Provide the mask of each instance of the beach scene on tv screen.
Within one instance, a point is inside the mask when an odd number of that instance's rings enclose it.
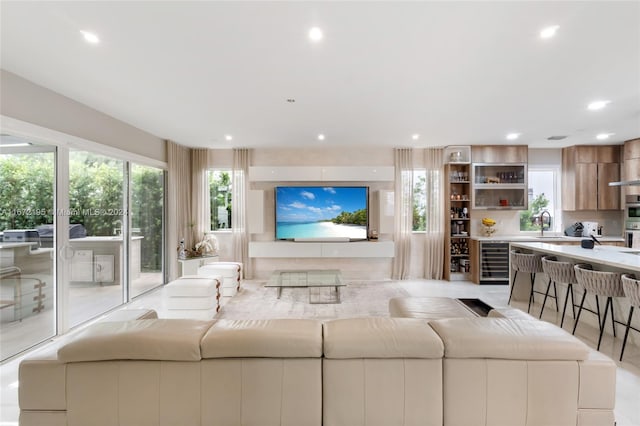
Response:
[[[276,187],[276,239],[312,238],[336,238],[367,239],[367,187]]]

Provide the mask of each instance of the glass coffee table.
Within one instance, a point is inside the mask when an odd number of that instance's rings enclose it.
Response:
[[[265,287],[273,287],[277,288],[277,298],[281,298],[282,288],[309,288],[309,304],[318,304],[341,303],[340,288],[346,286],[339,270],[276,270],[272,274]],[[329,294],[323,297],[321,288],[329,288]]]

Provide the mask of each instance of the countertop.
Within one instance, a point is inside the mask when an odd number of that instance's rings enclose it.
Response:
[[[634,249],[622,247],[610,246],[597,246],[592,249],[587,249],[574,245],[563,245],[551,244],[540,242],[516,242],[511,244],[512,247],[527,249],[533,251],[551,254],[590,263],[612,267],[627,271],[640,272],[640,249]]]
[[[524,236],[522,235],[495,235],[490,237],[478,236],[473,236],[470,238],[480,241],[495,241],[524,242],[573,242],[571,241],[579,242],[584,239],[588,239],[588,237],[572,237],[561,235],[552,235],[544,235],[544,237],[529,235]],[[596,236],[597,239],[602,242],[624,242],[624,237],[606,236]]]

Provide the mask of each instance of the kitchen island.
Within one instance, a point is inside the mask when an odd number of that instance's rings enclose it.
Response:
[[[640,277],[640,250],[622,247],[602,245],[597,245],[592,249],[587,249],[574,245],[565,245],[537,242],[512,242],[509,247],[525,252],[556,256],[559,260],[574,263],[587,263],[592,265],[595,270],[630,273]],[[512,300],[526,303],[529,297],[530,282],[528,274],[518,274]],[[626,322],[630,304],[626,298],[614,298],[614,308],[616,321]],[[541,273],[536,275],[535,290],[541,292],[546,291],[548,280],[545,274]],[[596,315],[582,315],[579,323],[588,322],[593,326],[598,327]],[[558,288],[559,303],[563,303],[567,286],[559,283]],[[585,302],[585,306],[595,310],[595,300],[594,296],[588,296]],[[548,309],[553,310],[555,306],[553,300],[548,300],[545,311]],[[539,315],[540,306],[538,305],[530,312],[535,316]],[[576,300],[580,300],[581,290],[574,289]],[[621,324],[617,324],[617,333],[624,332],[624,328]],[[535,294],[536,302],[541,303],[543,295]],[[633,325],[638,328],[640,322],[639,318],[634,318]],[[510,271],[511,282],[513,282],[514,271]],[[606,327],[605,331],[611,332],[610,327]],[[630,334],[630,340],[637,337]],[[568,309],[567,317],[571,316]]]

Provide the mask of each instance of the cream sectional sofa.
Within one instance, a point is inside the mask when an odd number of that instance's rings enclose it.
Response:
[[[225,320],[211,321],[155,319],[95,324],[56,352],[31,356],[20,364],[20,425],[222,425],[354,426],[359,425],[441,425],[454,426],[491,425],[527,426],[540,425],[612,425],[615,394],[615,364],[557,327],[545,322],[504,318],[454,318],[431,321],[411,318],[354,318],[323,322],[312,320]]]

